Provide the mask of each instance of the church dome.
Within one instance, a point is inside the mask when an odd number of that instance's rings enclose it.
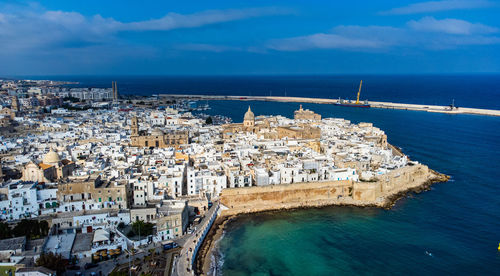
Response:
[[[44,156],[43,161],[43,163],[47,164],[56,163],[60,162],[60,158],[58,154],[54,151],[52,149]]]
[[[160,129],[156,128],[157,129],[154,129],[151,133],[152,136],[163,136],[164,134]]]
[[[248,111],[245,113],[244,117],[244,121],[250,120],[253,121],[255,120],[255,116],[253,112],[252,113],[251,109],[249,105]]]

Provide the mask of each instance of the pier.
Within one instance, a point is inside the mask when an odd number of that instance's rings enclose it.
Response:
[[[338,99],[317,98],[301,97],[264,96],[232,96],[210,95],[192,95],[170,94],[160,94],[160,97],[165,98],[169,98],[193,100],[229,100],[252,101],[262,101],[285,102],[313,103],[320,104],[334,104],[338,102]],[[453,114],[467,114],[493,116],[500,116],[500,110],[484,109],[461,107],[452,109],[448,106],[429,105],[400,103],[384,102],[368,101],[372,109],[375,108],[409,110],[431,112]]]

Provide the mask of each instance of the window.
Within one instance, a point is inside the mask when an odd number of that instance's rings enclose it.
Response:
[[[101,202],[101,198],[98,198],[98,201]]]

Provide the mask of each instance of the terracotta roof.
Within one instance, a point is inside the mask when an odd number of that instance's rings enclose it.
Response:
[[[64,165],[67,165],[75,162],[72,161],[67,159],[63,159],[62,161],[61,159],[61,163]]]
[[[48,169],[54,166],[47,164],[43,163],[39,163],[39,167],[43,169],[44,170]]]

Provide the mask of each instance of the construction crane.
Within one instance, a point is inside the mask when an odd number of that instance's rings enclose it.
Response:
[[[362,79],[360,82],[359,89],[357,95],[356,105],[357,104],[359,104],[360,93],[362,85]]]
[[[370,105],[367,100],[363,103],[362,104],[359,100],[360,98],[360,94],[362,86],[362,79],[360,82],[359,89],[357,95],[357,100],[354,102],[341,100],[339,97],[339,100],[335,103],[334,104],[338,106],[353,107],[369,108],[370,106]]]

